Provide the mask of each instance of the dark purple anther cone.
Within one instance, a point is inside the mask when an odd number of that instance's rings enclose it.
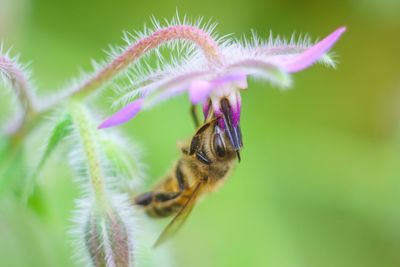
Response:
[[[224,98],[220,101],[220,105],[222,113],[222,117],[219,121],[220,127],[225,130],[226,130],[227,133],[231,143],[237,152],[243,147],[243,143],[242,138],[239,122],[239,116],[236,111],[233,110],[228,100],[229,99]]]

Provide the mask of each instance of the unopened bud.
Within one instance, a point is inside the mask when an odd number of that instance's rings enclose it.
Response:
[[[90,215],[86,224],[85,239],[85,243],[89,253],[93,265],[97,267],[124,267],[133,266],[133,260],[132,245],[129,239],[128,228],[124,223],[120,216],[111,208],[106,208],[103,210],[94,210]]]

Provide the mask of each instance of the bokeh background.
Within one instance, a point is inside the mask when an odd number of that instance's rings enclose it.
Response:
[[[168,245],[171,262],[159,266],[219,267],[223,266],[286,267],[400,267],[400,0],[313,1],[265,0],[209,0],[193,1],[115,0],[111,1],[93,0],[0,0],[0,37],[6,45],[21,53],[23,62],[32,61],[31,66],[36,83],[42,92],[60,87],[81,68],[90,69],[90,58],[103,59],[108,44],[121,44],[122,30],[141,30],[151,15],[161,18],[171,18],[176,11],[194,17],[212,18],[220,24],[217,29],[221,34],[250,35],[250,28],[267,37],[269,30],[289,38],[292,32],[308,33],[313,37],[323,37],[339,26],[347,25],[348,31],[333,49],[340,56],[337,71],[317,65],[294,76],[294,89],[283,93],[267,84],[250,81],[248,90],[243,95],[242,128],[245,146],[242,152],[242,160],[226,185],[198,205],[184,227]],[[5,193],[0,197],[0,266],[75,266],[67,232],[75,199],[79,194],[78,186],[73,182],[63,157],[54,157],[46,169],[34,200],[27,209]],[[180,97],[141,114],[136,120],[123,127],[124,132],[141,143],[144,148],[143,160],[148,166],[148,186],[164,174],[179,155],[175,142],[190,136],[194,129],[188,112],[189,106],[186,97]],[[7,98],[2,94],[0,119],[7,117]],[[168,220],[158,222],[153,231],[156,236]],[[109,101],[104,99],[105,114],[110,112]],[[159,257],[159,252],[155,251],[148,257]],[[37,160],[33,151],[28,161]]]

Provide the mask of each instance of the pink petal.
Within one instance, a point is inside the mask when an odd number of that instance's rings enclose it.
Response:
[[[237,81],[236,86],[240,89],[247,89],[248,87],[247,79],[247,75],[245,75],[242,79]]]
[[[211,91],[216,90],[224,86],[231,86],[236,88],[243,89],[247,88],[247,77],[245,73],[229,73],[218,77],[210,81],[210,82],[202,80],[196,80],[192,82],[189,88],[189,93],[190,99],[194,105],[205,101],[210,95]]]
[[[192,81],[194,81],[202,79],[211,73],[207,71],[199,71],[195,72],[184,73],[163,81],[161,82],[156,82],[140,89],[146,96],[145,104],[143,102],[143,108],[145,109],[153,106],[164,100],[165,100],[183,93],[189,90]]]
[[[190,84],[189,89],[189,97],[191,101],[193,104],[197,104],[205,101],[209,95],[214,86],[214,85],[209,82],[202,80],[195,80]]]
[[[330,50],[330,49],[340,37],[346,30],[346,27],[341,27],[313,46],[308,49],[302,53],[294,57],[289,60],[281,62],[278,62],[286,71],[291,72],[297,72],[309,67],[310,66],[320,59],[320,57]]]
[[[229,101],[231,105],[231,109],[232,123],[234,127],[237,127],[240,121],[241,105],[241,96],[239,91],[238,90],[235,94],[231,94],[228,98]]]
[[[162,80],[151,83],[150,84],[139,89],[139,93],[140,92],[147,95],[150,94],[163,92],[168,91],[172,89],[174,92],[174,88],[180,88],[183,86],[187,86],[191,81],[196,79],[200,79],[211,74],[211,72],[207,71],[194,71],[192,72],[182,73],[175,76],[167,76],[164,80],[164,77]]]
[[[147,95],[142,107],[143,109],[147,109],[152,107],[160,103],[161,102],[171,98],[179,95],[187,91],[189,86],[188,84],[181,84],[174,87],[171,87],[167,89],[169,90],[164,90],[160,89],[158,92],[151,94]]]
[[[143,99],[139,99],[129,104],[116,113],[114,114],[103,122],[98,128],[99,129],[107,128],[119,125],[124,123],[128,121],[134,117],[142,108],[143,103]]]
[[[288,74],[281,66],[283,64],[282,62],[267,60],[259,58],[245,58],[245,59],[238,61],[233,64],[227,66],[226,69],[233,71],[240,71],[247,75],[252,75],[266,80],[274,83],[283,87],[288,87],[291,82],[290,78]],[[244,84],[244,80],[242,86],[245,88],[238,87],[241,89],[247,88],[246,84]]]
[[[235,86],[240,87],[238,88],[243,89],[247,88],[247,77],[246,73],[242,72],[238,72],[240,73],[229,73],[217,78],[217,79],[212,80],[212,84],[213,83],[217,86],[223,86],[229,83],[231,83]]]

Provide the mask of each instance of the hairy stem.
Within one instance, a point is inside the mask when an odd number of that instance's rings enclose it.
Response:
[[[36,100],[35,96],[34,91],[29,82],[28,78],[24,72],[18,64],[12,59],[6,55],[0,54],[0,74],[6,79],[17,98],[18,99],[23,110],[21,111],[17,111],[16,115],[12,117],[10,121],[5,124],[6,126],[3,130],[9,135],[19,135],[24,123],[28,117],[36,113]]]
[[[35,97],[34,92],[29,83],[28,79],[22,69],[11,59],[7,56],[3,55],[0,55],[0,70],[9,82],[21,104],[24,108],[27,113],[35,112]]]
[[[50,110],[63,101],[71,97],[81,99],[110,82],[125,70],[129,65],[133,63],[149,51],[167,42],[175,40],[184,40],[193,42],[201,49],[204,55],[211,64],[220,64],[221,60],[218,44],[208,33],[197,27],[189,25],[177,25],[159,29],[148,36],[139,40],[127,48],[123,53],[118,56],[103,68],[94,73],[86,80],[75,87],[64,90],[49,100],[45,101],[36,100],[34,92],[29,86],[28,79],[12,60],[5,56],[0,56],[0,71],[3,71],[9,79],[15,90],[20,101],[24,107],[23,117],[18,125],[14,123],[7,124],[11,126],[7,131],[12,130],[11,134],[19,137],[24,135],[26,129],[32,129],[40,119]]]
[[[172,26],[158,30],[147,37],[139,40],[126,49],[122,54],[118,56],[111,62],[92,76],[86,81],[72,89],[72,95],[79,98],[87,95],[98,88],[103,86],[109,82],[128,67],[132,63],[151,50],[169,41],[176,40],[188,40],[193,42],[202,50],[204,55],[210,63],[220,63],[220,56],[217,42],[207,33],[199,28],[187,25],[178,25],[176,26]]]
[[[103,179],[103,175],[102,166],[97,146],[95,140],[97,139],[95,131],[91,124],[91,122],[86,111],[80,104],[76,103],[70,103],[70,109],[74,122],[76,128],[79,135],[84,152],[86,160],[88,174],[93,191],[97,200],[102,201],[105,194],[105,187]]]
[[[18,111],[12,116],[12,118],[7,121],[6,122],[3,127],[2,130],[6,135],[10,136],[15,135],[19,135],[17,134],[23,126],[23,124],[25,120],[25,116],[24,112]]]

